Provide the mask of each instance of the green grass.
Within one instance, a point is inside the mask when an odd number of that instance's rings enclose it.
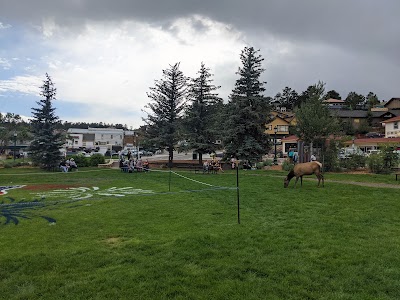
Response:
[[[240,172],[241,225],[237,223],[236,191],[231,189],[217,190],[169,173],[154,172],[139,174],[122,173],[116,170],[83,169],[75,173],[47,173],[36,170],[5,169],[0,172],[1,185],[18,184],[30,187],[41,184],[64,184],[76,187],[85,186],[93,196],[83,200],[71,201],[71,196],[51,194],[49,190],[40,192],[26,189],[11,190],[0,198],[3,203],[37,201],[48,205],[26,206],[19,210],[18,225],[11,222],[5,226],[6,219],[0,216],[0,296],[5,299],[361,299],[398,299],[400,295],[400,231],[400,206],[398,189],[364,187],[334,182],[328,180],[362,181],[398,184],[392,176],[374,178],[368,175],[326,174],[326,188],[316,188],[316,181],[304,180],[303,187],[283,189],[284,172],[254,171]],[[236,177],[234,173],[206,175],[177,171],[189,178],[217,186],[236,187]],[[113,187],[152,190],[155,194],[143,195],[108,196],[103,193]],[[49,222],[40,216],[55,218],[56,223]],[[0,211],[11,207],[2,204]]]

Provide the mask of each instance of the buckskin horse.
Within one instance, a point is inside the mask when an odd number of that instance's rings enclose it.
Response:
[[[302,185],[302,180],[304,175],[310,175],[314,174],[317,176],[318,182],[318,186],[320,186],[321,179],[322,181],[322,186],[324,186],[324,177],[322,174],[322,163],[321,163],[317,161],[311,161],[313,162],[302,163],[296,164],[293,169],[288,174],[284,180],[284,188],[287,188],[289,184],[291,179],[296,176],[296,179],[294,187],[296,187],[297,182],[300,177],[301,183],[301,187]]]

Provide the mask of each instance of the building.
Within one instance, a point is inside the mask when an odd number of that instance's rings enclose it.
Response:
[[[372,127],[382,127],[381,123],[387,120],[400,115],[400,110],[376,111],[372,111],[370,112],[366,110],[331,110],[331,115],[337,117],[344,122],[349,122],[354,128],[358,128],[363,122],[367,124],[371,122]]]
[[[323,103],[325,103],[328,107],[329,108],[337,109],[341,109],[345,107],[346,105],[344,100],[329,98],[331,99],[324,100]]]
[[[124,129],[106,128],[89,128],[87,129],[73,128],[67,129],[67,134],[66,149],[79,149],[83,150],[100,149],[105,149],[122,148],[124,139]]]
[[[400,137],[400,116],[398,116],[389,119],[381,123],[384,125],[385,129],[385,137],[388,138],[395,138]]]
[[[389,110],[400,110],[400,98],[392,98],[384,104],[384,108],[385,107]]]

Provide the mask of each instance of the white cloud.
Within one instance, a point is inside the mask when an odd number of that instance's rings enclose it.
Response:
[[[0,67],[1,67],[5,70],[6,70],[10,69],[11,65],[11,63],[6,59],[0,57]]]
[[[11,25],[9,24],[3,24],[1,21],[0,24],[0,31],[2,29],[6,29],[11,28]]]
[[[42,80],[44,79],[37,76],[17,76],[8,80],[1,80],[0,83],[0,92],[19,92],[25,94],[39,95],[39,88],[42,84]]]
[[[177,62],[181,62],[181,69],[186,76],[195,76],[200,67],[202,60],[215,74],[215,84],[223,86],[222,77],[226,81],[227,73],[217,75],[214,69],[220,69],[224,66],[228,66],[231,81],[229,85],[225,84],[225,90],[220,92],[226,96],[233,86],[235,73],[238,65],[240,52],[244,45],[241,39],[241,34],[228,26],[199,16],[178,19],[167,28],[156,27],[143,23],[130,21],[106,23],[88,23],[84,29],[77,34],[73,32],[66,33],[65,29],[51,22],[44,23],[42,30],[46,44],[54,50],[42,59],[49,66],[47,71],[52,78],[57,88],[57,96],[58,100],[90,105],[94,109],[85,112],[86,119],[108,122],[114,114],[117,120],[120,110],[137,119],[126,116],[121,118],[117,123],[130,124],[137,126],[143,122],[139,116],[143,116],[141,109],[150,101],[146,94],[153,85],[155,80],[162,78],[162,70]],[[202,33],[198,34],[196,30],[197,25],[201,25]]]

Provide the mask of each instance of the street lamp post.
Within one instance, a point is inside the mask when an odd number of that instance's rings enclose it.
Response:
[[[15,163],[16,155],[16,148],[17,134],[18,133],[14,132],[14,150],[13,152],[14,156],[13,154],[14,161]]]
[[[277,160],[277,153],[276,146],[277,148],[276,140],[276,136],[278,129],[276,125],[274,128],[274,162],[273,160],[274,165],[278,165]]]

